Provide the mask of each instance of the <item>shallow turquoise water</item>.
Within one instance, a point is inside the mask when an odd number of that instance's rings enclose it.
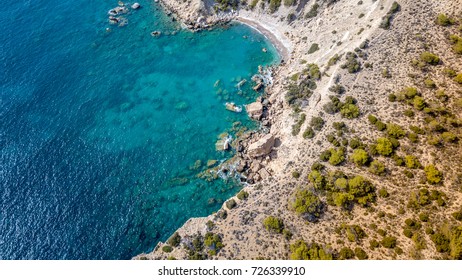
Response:
[[[151,250],[159,240],[164,240],[190,217],[208,215],[220,207],[223,200],[237,192],[239,186],[231,180],[217,180],[210,183],[196,178],[198,171],[189,168],[197,159],[205,163],[208,159],[225,160],[231,153],[216,152],[214,144],[219,134],[230,129],[237,120],[248,127],[254,126],[244,113],[238,114],[224,110],[226,99],[241,104],[250,103],[256,96],[247,84],[240,96],[235,85],[241,77],[249,80],[259,66],[274,63],[278,60],[275,50],[261,35],[242,25],[194,34],[183,30],[163,14],[156,3],[141,0],[142,9],[127,14],[128,25],[123,27],[112,26],[107,23],[107,11],[117,5],[117,1],[43,1],[6,1],[7,8],[0,17],[0,31],[4,39],[0,40],[0,98],[0,173],[2,202],[0,216],[0,259],[127,259],[139,253]],[[149,34],[156,29],[162,31],[163,35],[156,39]],[[221,81],[219,87],[213,87],[217,80]],[[260,51],[264,46],[268,53]]]

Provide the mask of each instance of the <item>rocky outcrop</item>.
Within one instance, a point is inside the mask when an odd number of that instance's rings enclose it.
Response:
[[[257,120],[260,120],[262,116],[263,112],[263,105],[261,102],[257,101],[249,104],[245,106],[247,112],[250,118]]]
[[[253,157],[258,157],[266,155],[270,153],[273,147],[275,142],[275,138],[272,134],[268,134],[263,137],[257,141],[249,145],[248,152],[249,155]]]

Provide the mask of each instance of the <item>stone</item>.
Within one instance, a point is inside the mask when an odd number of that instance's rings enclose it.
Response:
[[[263,84],[262,83],[258,83],[257,85],[253,87],[254,92],[255,91],[259,91],[263,86]]]
[[[135,10],[141,7],[139,3],[136,2],[130,7]]]
[[[262,118],[263,111],[263,107],[262,103],[257,101],[249,104],[245,106],[247,112],[250,118],[257,120],[260,120],[261,116]]]
[[[207,163],[207,167],[210,168],[216,165],[217,164],[217,160],[208,160]]]
[[[266,179],[270,177],[272,175],[264,168],[262,168],[258,173],[261,177],[262,179]]]
[[[248,152],[250,156],[254,157],[258,157],[266,155],[270,153],[273,147],[275,142],[275,138],[272,134],[268,134],[263,137],[257,141],[249,145]]]
[[[240,164],[236,167],[236,171],[241,172],[242,172],[246,169],[247,165],[245,161],[242,160],[238,163]]]
[[[251,165],[251,170],[253,173],[257,173],[262,167],[262,165],[257,161],[253,161]]]

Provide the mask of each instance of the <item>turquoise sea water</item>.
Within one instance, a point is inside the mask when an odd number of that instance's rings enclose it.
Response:
[[[235,86],[241,77],[249,80],[259,66],[274,63],[278,60],[275,50],[262,36],[246,26],[238,25],[195,34],[180,29],[178,24],[165,16],[159,6],[152,1],[140,0],[141,9],[127,13],[128,25],[121,27],[108,25],[106,12],[117,5],[117,1],[50,0],[22,1],[6,0],[0,19],[0,173],[0,259],[125,259],[152,249],[158,241],[164,240],[190,217],[208,215],[219,208],[223,200],[237,192],[239,186],[231,180],[207,182],[195,177],[201,170],[191,170],[190,166],[200,159],[204,163],[210,159],[223,160],[230,157],[231,153],[216,152],[214,145],[218,134],[230,130],[236,121],[250,127],[255,126],[243,113],[238,114],[224,110],[226,99],[240,104],[251,103],[256,97],[248,82],[240,96]],[[149,35],[155,29],[163,32],[159,39]],[[218,87],[213,87],[217,79],[221,81]],[[260,51],[264,47],[268,49],[267,54]]]

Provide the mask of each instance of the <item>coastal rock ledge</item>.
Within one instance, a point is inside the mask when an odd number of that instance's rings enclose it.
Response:
[[[263,105],[262,103],[257,101],[249,104],[245,106],[247,112],[250,118],[251,118],[255,120],[260,120],[262,116],[263,112]]]
[[[253,157],[258,157],[266,155],[270,153],[274,145],[275,141],[274,135],[271,134],[267,134],[261,138],[257,141],[249,145],[248,152],[249,155]]]

